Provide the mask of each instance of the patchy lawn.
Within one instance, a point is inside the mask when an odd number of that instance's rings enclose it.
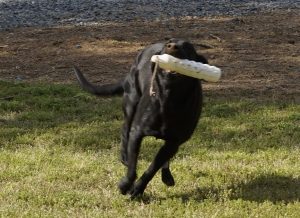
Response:
[[[97,98],[83,92],[73,85],[0,82],[0,215],[4,217],[36,216],[65,217],[192,217],[298,217],[300,213],[300,105],[276,101],[262,102],[250,100],[224,100],[212,95],[206,97],[202,117],[192,138],[180,148],[179,152],[170,165],[176,181],[175,187],[169,188],[162,184],[159,173],[150,183],[141,199],[134,201],[118,193],[117,185],[125,170],[119,160],[120,127],[122,123],[121,98]],[[149,163],[162,142],[149,137],[143,142],[138,171],[140,176]]]

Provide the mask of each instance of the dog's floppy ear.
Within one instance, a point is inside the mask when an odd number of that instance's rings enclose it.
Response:
[[[208,64],[208,61],[204,56],[197,54],[196,59],[197,62],[200,62],[204,64]]]
[[[200,62],[204,64],[208,64],[208,62],[206,58],[200,54],[198,54],[196,50],[192,44],[190,43],[185,43],[185,45],[189,52],[191,56],[192,57],[194,57],[191,59],[197,62]]]

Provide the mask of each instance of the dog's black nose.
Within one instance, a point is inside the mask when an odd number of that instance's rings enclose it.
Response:
[[[167,49],[172,50],[174,51],[178,49],[178,45],[177,47],[176,43],[173,43],[171,42],[166,44]]]

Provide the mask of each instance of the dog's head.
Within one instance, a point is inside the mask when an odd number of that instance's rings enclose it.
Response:
[[[202,64],[207,64],[208,62],[206,58],[199,54],[198,55],[193,45],[189,42],[184,40],[172,38],[166,42],[163,50],[162,53],[168,54],[181,59],[186,59],[194,61],[204,63]]]

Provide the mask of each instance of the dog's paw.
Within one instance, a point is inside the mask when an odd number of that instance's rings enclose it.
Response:
[[[119,189],[121,193],[121,194],[125,195],[126,194],[132,189],[133,183],[129,181],[127,177],[123,177],[120,182],[119,185]]]
[[[164,170],[163,168],[162,172],[161,177],[164,184],[168,186],[173,186],[175,185],[175,181],[170,171],[168,170]]]
[[[142,196],[146,187],[143,183],[142,181],[138,181],[133,187],[130,192],[131,198],[131,199],[135,199]]]

